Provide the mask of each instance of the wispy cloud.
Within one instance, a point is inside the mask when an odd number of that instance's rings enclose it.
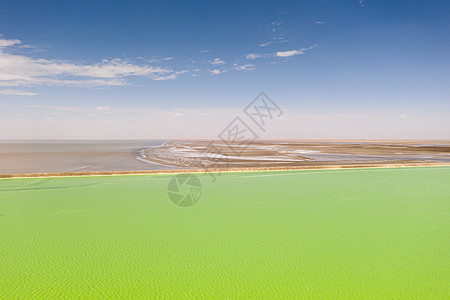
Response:
[[[154,77],[153,80],[158,80],[156,81],[165,80],[172,80],[177,78],[177,76],[188,72],[188,70],[185,70],[181,71],[175,72],[171,74],[166,76],[162,76]]]
[[[36,93],[23,91],[21,90],[8,89],[6,90],[0,90],[0,94],[5,95],[11,95],[28,96],[32,96],[39,95]]]
[[[320,25],[326,24],[326,22],[320,21],[316,21],[313,23]]]
[[[361,7],[364,7],[364,2],[367,0],[359,0],[359,3]]]
[[[263,43],[258,46],[262,47],[266,47],[273,44],[280,43],[284,43],[288,41],[282,38],[279,39],[277,39]]]
[[[13,53],[14,48],[22,43],[20,40],[0,39],[0,86],[40,86],[44,85],[51,86],[114,86],[127,84],[126,77],[131,76],[145,76],[154,80],[169,79],[174,79],[179,73],[167,68],[157,67],[146,65],[138,65],[119,59],[106,59],[94,64],[83,64],[54,59],[42,59]]]
[[[284,23],[280,21],[274,21],[270,23],[270,25],[266,28],[269,30],[270,36],[271,36],[269,41],[259,44],[260,47],[267,47],[273,44],[287,42],[287,41],[284,37],[282,25]]]
[[[273,42],[274,44],[274,41],[270,41],[268,42],[267,42],[259,44],[260,47],[266,47],[272,44]]]
[[[246,59],[253,60],[260,58],[264,57],[263,56],[262,54],[253,53],[249,53],[251,54],[247,54],[246,57],[245,55]]]
[[[274,21],[270,24],[272,25],[271,29],[271,33],[272,32],[274,33],[279,31],[282,30],[282,26],[281,28],[282,22],[280,21]]]
[[[23,44],[19,39],[5,39],[0,36],[0,87],[16,87],[57,86],[90,87],[122,86],[131,84],[130,77],[145,77],[155,81],[172,80],[185,73],[190,73],[195,77],[205,74],[219,75],[225,72],[240,71],[250,71],[255,69],[255,65],[243,63],[237,60],[227,65],[222,58],[218,57],[197,64],[192,58],[184,67],[184,70],[178,71],[165,66],[165,62],[175,59],[174,57],[154,58],[150,60],[143,57],[138,58],[139,64],[134,61],[119,59],[106,59],[93,63],[82,63],[65,60],[37,58],[35,55],[25,54],[20,50]],[[249,60],[254,60],[264,58],[284,58],[304,53],[307,48],[261,54],[257,53],[250,53],[244,56]],[[4,89],[0,94],[28,96],[36,95],[36,93],[25,91],[19,89]],[[281,29],[281,22],[271,22],[270,32],[277,34]],[[282,36],[278,35],[273,37],[272,41],[265,43],[264,47],[270,44],[286,42]],[[208,49],[201,52],[210,52]]]
[[[226,63],[222,60],[223,59],[218,58],[215,58],[214,60],[210,62],[212,65],[222,65]]]
[[[247,64],[241,65],[235,64],[234,67],[235,70],[240,71],[250,71],[255,69],[255,65],[253,64]]]

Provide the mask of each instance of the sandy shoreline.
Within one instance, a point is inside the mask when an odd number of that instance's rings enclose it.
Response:
[[[218,169],[209,169],[205,171],[205,169],[187,169],[165,170],[153,170],[131,171],[116,171],[94,172],[81,172],[59,173],[36,173],[0,174],[0,179],[17,178],[31,178],[54,177],[68,177],[109,176],[132,175],[145,175],[158,174],[162,175],[167,174],[198,173],[228,173],[251,172],[280,171],[290,171],[313,170],[327,170],[350,169],[402,168],[407,167],[427,167],[450,166],[450,163],[407,163],[403,164],[379,164],[357,165],[340,165],[318,166],[286,167],[256,167],[240,168]]]

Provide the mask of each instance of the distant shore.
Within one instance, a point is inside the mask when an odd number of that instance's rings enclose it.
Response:
[[[227,144],[223,141],[193,140],[167,141],[157,140],[144,140],[140,141],[69,141],[1,143],[0,154],[0,178],[115,175],[192,173],[213,172],[228,172],[325,169],[439,166],[450,166],[450,140],[419,140],[413,141],[399,140],[371,141],[351,140],[297,140],[257,141],[247,144]]]
[[[450,163],[450,141],[444,141],[308,141],[283,141],[257,141],[246,144],[238,143],[226,143],[222,141],[171,141],[143,151],[143,158],[151,162],[181,168],[236,169],[245,168],[288,168],[321,167],[351,165],[398,165],[416,163],[424,164],[433,163]]]

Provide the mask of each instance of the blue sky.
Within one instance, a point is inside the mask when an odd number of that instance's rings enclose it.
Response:
[[[322,1],[1,1],[0,6],[0,127],[0,139],[123,138],[214,138],[260,91],[264,91],[287,113],[273,125],[263,138],[449,138],[450,118],[450,17],[449,1],[384,1],[366,0]]]

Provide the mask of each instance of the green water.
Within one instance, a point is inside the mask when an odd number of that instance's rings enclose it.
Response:
[[[382,299],[449,299],[450,167],[419,168],[339,170],[236,173],[222,174],[214,184],[208,175],[198,176],[204,186],[201,198],[193,207],[179,208],[167,198],[167,186],[172,176],[168,175],[64,178],[0,179],[0,299],[107,298],[194,298],[217,299],[228,298]]]

